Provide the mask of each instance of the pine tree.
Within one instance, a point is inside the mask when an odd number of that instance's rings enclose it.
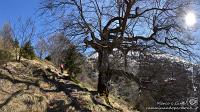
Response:
[[[35,58],[35,54],[33,46],[32,46],[30,41],[29,41],[26,43],[25,44],[21,49],[22,53],[22,57],[29,59],[34,59]]]
[[[19,42],[16,37],[14,41],[14,46],[17,48],[19,48]]]
[[[74,45],[70,45],[68,49],[65,51],[64,52],[65,56],[64,57],[64,61],[65,67],[68,71],[69,75],[73,77],[77,77],[75,75],[81,72],[81,65],[83,58],[83,57],[78,51],[76,46]]]

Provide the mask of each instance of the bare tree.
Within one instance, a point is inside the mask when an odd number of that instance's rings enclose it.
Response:
[[[41,39],[40,37],[36,44],[36,51],[40,59],[42,59],[47,52],[48,48],[47,43],[44,38],[41,37]]]
[[[19,42],[19,46],[20,48],[24,47],[25,44],[32,41],[32,39],[35,35],[35,27],[34,23],[35,24],[33,20],[30,18],[29,18],[24,21],[20,18],[18,20],[18,24],[16,24],[15,31],[15,37],[18,41]],[[20,61],[22,56],[22,49],[20,49],[19,52],[18,60]]]
[[[4,50],[5,49],[11,49],[14,47],[13,43],[14,45],[14,41],[13,37],[14,35],[13,34],[13,30],[10,23],[5,23],[2,29],[1,33],[3,45]]]
[[[93,48],[98,54],[98,69],[99,73],[98,86],[98,92],[102,95],[108,96],[109,92],[107,88],[108,81],[111,74],[110,72],[112,68],[110,68],[109,56],[111,55],[112,51],[116,48],[122,51],[124,53],[125,57],[129,51],[138,51],[143,52],[149,50],[152,52],[165,52],[173,54],[178,54],[184,57],[190,57],[194,55],[192,51],[192,46],[196,44],[194,39],[190,39],[186,37],[186,30],[183,21],[182,17],[184,16],[185,10],[190,4],[190,0],[183,0],[179,1],[175,0],[115,0],[111,1],[105,0],[64,0],[44,0],[42,3],[42,13],[48,16],[52,22],[59,20],[60,23],[62,23],[59,30],[63,30],[68,37],[72,37],[82,39],[86,45]]]
[[[49,55],[50,55],[52,62],[53,62],[57,65],[61,64],[61,62],[62,62],[64,58],[63,55],[63,51],[66,50],[67,50],[69,44],[70,44],[69,40],[65,37],[63,33],[60,33],[56,34],[48,38],[47,45],[48,50],[47,50]]]

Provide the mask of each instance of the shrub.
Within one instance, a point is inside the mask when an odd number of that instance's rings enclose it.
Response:
[[[0,49],[0,64],[2,64],[6,62],[11,60],[11,56],[12,56],[10,52],[6,50]]]

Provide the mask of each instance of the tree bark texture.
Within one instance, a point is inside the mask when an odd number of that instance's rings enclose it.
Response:
[[[108,89],[108,82],[110,79],[110,75],[109,60],[109,52],[106,50],[102,50],[104,51],[99,52],[98,61],[98,65],[99,63],[98,68],[99,72],[98,85],[98,91],[100,94],[100,95],[108,97],[109,92]]]

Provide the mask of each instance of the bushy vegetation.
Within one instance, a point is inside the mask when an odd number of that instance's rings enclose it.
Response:
[[[0,64],[3,64],[5,62],[10,61],[12,56],[10,52],[6,50],[0,49]]]

